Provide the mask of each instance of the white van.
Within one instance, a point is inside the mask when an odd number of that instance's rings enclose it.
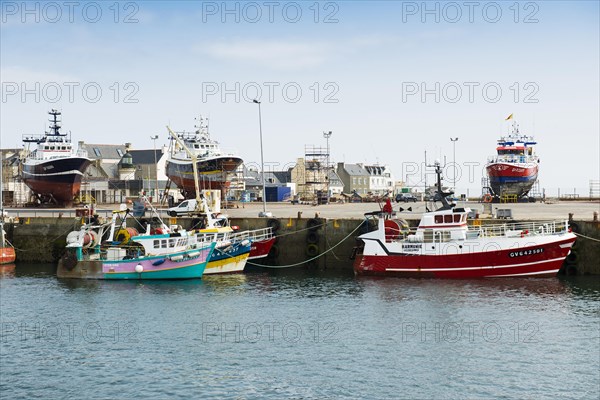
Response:
[[[185,215],[189,215],[195,213],[197,210],[197,201],[194,199],[188,199],[190,200],[185,200],[178,205],[174,207],[169,208],[167,212],[168,216],[175,217]]]

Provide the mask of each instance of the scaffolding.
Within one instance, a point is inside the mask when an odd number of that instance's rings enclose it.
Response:
[[[306,145],[304,157],[304,176],[302,177],[298,192],[301,198],[311,201],[316,201],[319,203],[326,203],[328,195],[328,171],[330,170],[329,161],[329,155],[327,147],[316,146],[312,145]]]

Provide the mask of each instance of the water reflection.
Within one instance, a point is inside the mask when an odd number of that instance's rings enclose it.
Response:
[[[324,298],[342,296],[360,296],[364,290],[361,282],[351,277],[339,277],[333,278],[312,274],[308,275],[304,274],[297,276],[292,275],[278,276],[271,274],[248,274],[248,286],[257,293],[270,296],[297,298]]]
[[[17,277],[39,277],[56,276],[56,271],[57,265],[50,263],[18,263],[15,270]]]
[[[15,264],[2,264],[4,265],[0,265],[0,279],[5,278],[14,278],[15,276],[15,268],[16,268]]]
[[[84,289],[93,292],[101,291],[120,292],[136,292],[134,291],[162,294],[168,294],[193,291],[202,287],[204,282],[200,279],[176,280],[96,280],[74,279],[57,279],[60,287],[74,291]]]
[[[572,286],[563,280],[556,278],[509,278],[466,280],[447,280],[362,277],[358,279],[367,287],[375,292],[383,299],[390,302],[404,301],[422,299],[442,304],[451,303],[459,304],[471,302],[475,298],[490,302],[501,301],[505,298],[528,298],[532,297],[540,299],[557,298],[569,298],[574,294]]]

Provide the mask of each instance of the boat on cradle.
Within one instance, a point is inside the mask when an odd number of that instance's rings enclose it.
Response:
[[[53,204],[61,206],[70,206],[74,198],[79,191],[84,172],[91,162],[86,151],[81,149],[74,149],[70,140],[67,135],[60,132],[60,124],[59,117],[62,113],[53,109],[48,113],[52,116],[50,130],[43,135],[31,135],[23,137],[23,142],[29,146],[34,143],[35,148],[31,150],[22,162],[22,171],[21,175],[24,183],[33,191],[40,203]]]
[[[356,249],[354,268],[356,274],[413,277],[448,278],[468,278],[534,276],[556,276],[577,237],[570,231],[567,220],[543,222],[507,223],[496,225],[468,226],[467,220],[470,210],[447,203],[444,192],[441,209],[424,214],[416,231],[400,230],[400,223],[393,219],[393,213],[375,212],[368,216],[378,217],[378,229],[358,236],[363,245]],[[438,188],[441,188],[441,169],[438,163],[436,170],[438,177]]]
[[[212,189],[225,190],[229,187],[232,175],[242,163],[242,159],[234,154],[227,153],[222,151],[217,141],[211,139],[208,129],[208,122],[207,118],[199,117],[195,132],[175,132],[177,139],[172,141],[166,163],[166,174],[169,179],[176,184],[186,198],[194,198],[196,189],[194,162],[196,168],[200,189]]]
[[[105,279],[186,279],[201,278],[215,247],[215,243],[204,241],[184,230],[172,231],[163,224],[160,234],[151,234],[149,225],[146,233],[139,235],[136,229],[126,227],[126,218],[129,211],[123,204],[120,210],[113,213],[113,218],[109,223],[101,224],[94,222],[85,225],[78,231],[71,232],[67,237],[66,253],[59,261],[57,273],[58,278]]]
[[[535,152],[535,145],[537,144],[532,137],[520,133],[518,124],[513,120],[511,133],[506,136],[501,137],[498,141],[496,150],[498,154],[488,159],[486,166],[486,170],[489,178],[489,182],[493,195],[500,196],[515,195],[519,198],[526,196],[529,192],[537,179],[539,166],[539,158]],[[512,119],[512,115],[508,117]]]

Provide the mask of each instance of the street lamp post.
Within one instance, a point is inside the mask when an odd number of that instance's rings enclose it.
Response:
[[[323,135],[326,140],[327,151],[326,164],[326,170],[327,192],[327,204],[329,204],[330,192],[330,183],[329,179],[330,165],[330,153],[329,140],[332,134],[332,130],[328,132],[323,132]]]
[[[159,201],[159,194],[158,196],[159,191],[158,186],[158,169],[156,153],[156,140],[157,140],[159,136],[155,135],[150,137],[152,139],[154,143],[154,151],[155,171],[155,199]]]
[[[455,152],[456,140],[457,142],[459,138],[457,137],[455,138],[450,138],[451,141],[453,145],[453,187],[455,191],[456,189],[456,175],[457,171],[456,162],[456,156]]]
[[[265,185],[264,162],[263,150],[262,129],[261,103],[261,102],[255,99],[254,98],[253,103],[258,104],[259,116],[259,123],[260,143],[261,165],[262,187],[263,212],[259,212],[259,217],[269,217],[273,214],[266,212],[266,190]]]

